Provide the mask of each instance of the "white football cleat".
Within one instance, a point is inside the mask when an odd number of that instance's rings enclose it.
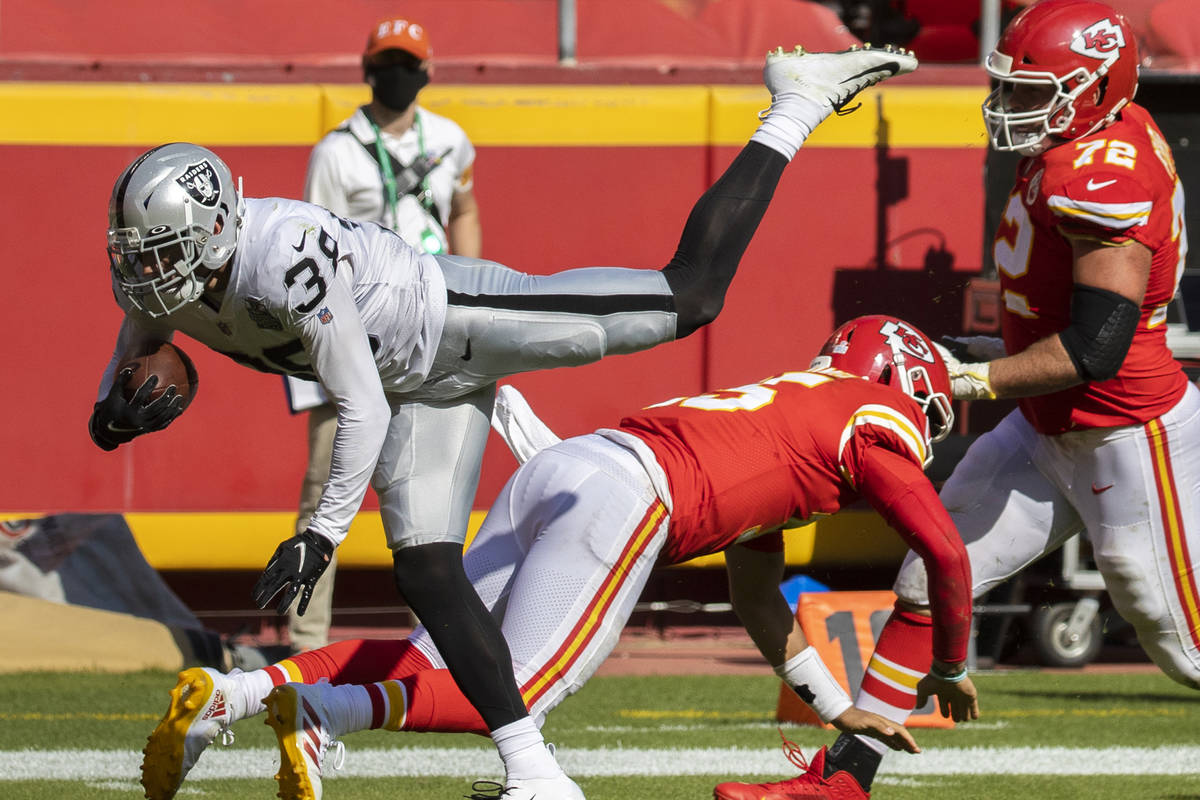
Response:
[[[780,47],[768,53],[764,70],[764,82],[773,99],[786,94],[798,94],[820,103],[827,103],[838,112],[862,90],[891,77],[912,72],[918,67],[918,61],[911,51],[889,45],[877,50],[868,44],[860,48],[856,46],[844,51],[824,53],[810,53],[798,46],[788,53]]]
[[[264,700],[267,712],[266,723],[275,730],[280,752],[280,767],[276,777],[279,787],[278,797],[284,800],[320,800],[323,792],[322,771],[328,749],[332,746],[336,752],[332,764],[334,770],[340,769],[344,762],[344,745],[336,738],[340,733],[333,729],[321,697],[323,686],[289,683],[274,688]]]
[[[549,779],[508,779],[503,795],[504,800],[586,800],[582,790],[570,777],[563,773],[557,777]]]
[[[190,668],[179,673],[177,685],[170,691],[170,703],[164,716],[148,738],[141,769],[145,796],[151,800],[169,800],[175,796],[187,774],[207,747],[220,735],[222,744],[227,746],[233,743],[234,735],[229,726],[233,722],[230,703],[233,683],[217,670],[206,668]]]
[[[544,779],[509,779],[505,785],[489,781],[476,781],[472,788],[472,794],[467,796],[468,800],[586,800],[581,788],[565,773],[560,773],[559,777]]]

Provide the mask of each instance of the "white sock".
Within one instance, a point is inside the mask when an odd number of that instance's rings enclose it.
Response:
[[[557,777],[563,772],[545,743],[543,736],[531,717],[526,717],[517,721],[501,727],[491,732],[491,737],[495,743],[505,766],[507,779],[532,779]]]
[[[269,673],[264,669],[233,673],[227,676],[233,686],[232,696],[230,699],[234,721],[261,714],[266,709],[262,701],[274,687],[274,683]]]
[[[832,106],[827,100],[819,101],[791,92],[786,92],[773,97],[771,106],[751,139],[780,152],[790,161],[812,132],[832,111]]]
[[[369,729],[372,721],[373,707],[370,695],[366,687],[358,685],[345,685],[333,686],[326,683],[319,686],[328,721],[333,730],[328,732],[332,735],[339,736],[346,733]]]

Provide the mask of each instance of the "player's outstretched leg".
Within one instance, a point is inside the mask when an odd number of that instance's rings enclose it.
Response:
[[[763,124],[752,138],[780,150],[790,159],[814,128],[834,111],[841,111],[862,90],[891,77],[912,72],[919,66],[916,58],[910,51],[889,46],[876,50],[868,46],[830,53],[808,53],[799,46],[787,53],[780,47],[768,54],[764,74],[764,82],[772,97],[771,107],[763,114]]]
[[[265,699],[267,713],[265,723],[275,730],[280,752],[280,767],[276,777],[279,788],[278,797],[284,800],[319,800],[322,796],[322,772],[328,749],[333,746],[335,753],[332,767],[340,770],[344,756],[344,747],[337,738],[341,732],[334,727],[323,697],[328,685],[323,683],[312,685],[290,683],[275,687]]]
[[[763,79],[773,98],[750,142],[693,206],[672,261],[661,270],[672,292],[676,315],[676,338],[687,336],[716,319],[741,259],[765,213],[784,170],[815,127],[837,109],[844,107],[858,92],[889,77],[914,71],[918,62],[909,52],[888,47],[880,50],[866,48],[830,53],[806,53],[801,47],[786,53],[780,47],[768,54]]]
[[[141,770],[145,796],[151,800],[169,800],[174,797],[182,782],[201,754],[220,734],[223,745],[233,744],[233,733],[229,726],[233,720],[234,688],[231,681],[219,671],[207,668],[190,668],[179,673],[177,685],[170,691],[170,703],[164,716],[148,738]]]

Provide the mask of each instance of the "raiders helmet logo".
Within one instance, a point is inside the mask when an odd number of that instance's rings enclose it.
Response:
[[[880,331],[894,353],[902,353],[927,363],[934,363],[933,355],[924,338],[914,330],[898,320],[890,320],[885,322]]]
[[[207,159],[196,164],[189,165],[183,174],[175,180],[195,201],[204,206],[212,208],[216,206],[221,190],[220,184],[215,169]]]
[[[1085,56],[1103,61],[1115,60],[1120,51],[1125,45],[1122,29],[1106,18],[1095,23],[1077,34],[1070,45],[1072,51]]]

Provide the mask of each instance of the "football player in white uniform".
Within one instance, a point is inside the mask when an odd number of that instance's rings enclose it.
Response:
[[[231,172],[214,153],[192,144],[165,144],[142,155],[119,175],[110,200],[108,246],[116,296],[126,315],[88,427],[97,446],[110,450],[142,433],[166,427],[181,408],[172,390],[148,404],[144,394],[123,398],[132,372],[115,370],[123,353],[144,342],[168,339],[177,330],[255,369],[318,379],[337,407],[338,419],[330,478],[308,529],[280,544],[252,593],[259,608],[275,599],[281,614],[297,596],[301,614],[335,547],[341,542],[370,482],[378,495],[398,588],[427,629],[456,681],[486,723],[506,767],[505,798],[582,798],[581,790],[561,770],[522,701],[503,634],[463,573],[462,549],[498,379],[524,371],[587,363],[613,353],[629,353],[690,334],[716,317],[729,283],[788,162],[814,127],[863,89],[918,65],[913,55],[889,48],[824,54],[774,51],[763,72],[773,103],[750,142],[692,210],[673,259],[662,269],[588,268],[535,277],[483,260],[420,254],[379,224],[347,221],[317,206],[278,198],[250,199],[236,191]],[[151,799],[173,797],[192,762],[185,736],[215,687],[204,679],[176,685],[167,713],[149,739],[142,782]]]
[[[422,24],[392,16],[373,24],[362,59],[365,82],[371,87],[372,99],[315,144],[309,159],[303,200],[326,208],[341,218],[376,222],[395,231],[421,252],[477,257],[482,256],[482,229],[473,185],[475,149],[462,128],[452,120],[432,112],[419,104],[419,93],[433,75],[431,35]],[[303,533],[318,505],[329,473],[337,422],[336,409],[317,383],[288,376],[284,378],[292,411],[307,410],[308,463],[303,478],[294,531]],[[311,650],[328,643],[337,559],[335,552],[326,571],[315,585],[306,615],[297,615],[295,604],[288,610],[288,632],[294,650]]]

